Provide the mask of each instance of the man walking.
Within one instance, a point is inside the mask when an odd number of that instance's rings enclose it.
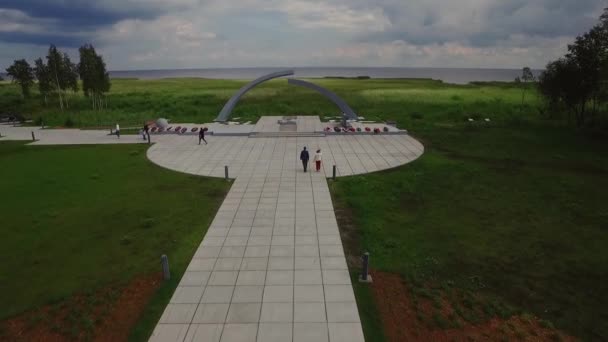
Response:
[[[201,143],[201,141],[204,141],[207,146],[207,141],[205,139],[205,134],[206,128],[201,128],[199,131],[199,146]]]
[[[115,131],[118,138],[119,140],[120,138],[120,127],[118,123],[116,125]]]
[[[309,160],[309,154],[306,148],[307,147],[304,147],[300,155],[300,160],[302,161],[304,172],[307,172],[307,168]]]
[[[145,124],[144,126],[144,130],[145,138],[150,144],[150,130],[148,124]]]

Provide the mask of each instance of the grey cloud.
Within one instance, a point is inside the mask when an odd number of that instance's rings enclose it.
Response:
[[[39,32],[37,33],[32,30],[18,30],[10,35],[6,34],[0,35],[0,41],[11,42],[18,42],[18,39],[23,39],[23,43],[32,43],[43,42],[50,37],[58,46],[70,46],[75,44],[74,32],[85,39],[81,42],[93,40],[97,30],[110,26],[122,20],[129,19],[151,20],[169,12],[182,10],[196,5],[196,0],[189,1],[135,0],[3,0],[0,4],[0,10],[11,13],[22,13],[17,16],[13,15],[13,22],[19,24],[26,24],[32,27],[36,26]]]
[[[354,37],[356,42],[370,42],[402,40],[418,45],[451,42],[464,42],[476,47],[485,47],[497,44],[513,35],[527,35],[551,38],[562,36],[574,36],[585,31],[596,23],[604,3],[600,0],[538,0],[534,1],[514,0],[461,1],[459,7],[445,8],[451,4],[436,0],[424,1],[409,1],[405,3],[389,0],[376,0],[375,5],[381,7],[391,23],[391,27],[387,31],[364,34]]]

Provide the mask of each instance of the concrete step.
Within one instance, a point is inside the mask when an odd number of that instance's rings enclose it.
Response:
[[[320,132],[253,132],[249,134],[249,138],[256,138],[277,137],[324,137],[326,133]]]

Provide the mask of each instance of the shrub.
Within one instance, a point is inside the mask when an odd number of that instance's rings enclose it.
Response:
[[[415,112],[413,113],[411,113],[410,116],[413,120],[414,119],[418,120],[423,118],[423,115],[421,113]]]
[[[64,125],[66,127],[74,127],[75,124],[71,117],[69,117],[65,120]]]
[[[156,223],[154,218],[145,218],[142,222],[141,224],[142,228],[146,228],[147,229],[153,227],[155,224]]]

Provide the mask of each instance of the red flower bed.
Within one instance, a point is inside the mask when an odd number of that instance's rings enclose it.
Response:
[[[195,127],[191,129],[191,132],[197,132],[199,128],[197,127]]]
[[[167,132],[171,131],[173,127],[171,126],[169,126],[166,130]]]
[[[175,129],[175,132],[179,133],[181,129],[181,126],[177,126]]]
[[[371,132],[371,129],[369,127],[365,127],[365,131],[367,132]]]
[[[188,130],[187,129],[185,126],[183,129],[182,127],[181,133],[184,133]]]
[[[152,131],[153,133],[157,131],[158,128],[156,127],[152,127],[151,129],[151,133]]]
[[[380,133],[380,129],[378,128],[374,128],[374,132],[375,134]]]
[[[158,131],[159,133],[164,131],[164,128],[160,127],[159,126]]]

